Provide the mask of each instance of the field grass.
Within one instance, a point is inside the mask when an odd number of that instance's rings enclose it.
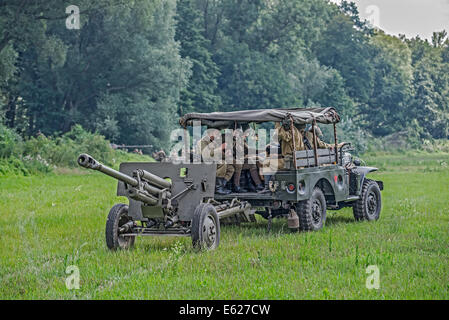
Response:
[[[221,245],[215,252],[193,253],[190,238],[139,238],[131,251],[111,252],[106,249],[104,231],[107,212],[114,203],[127,200],[115,198],[116,182],[99,174],[57,174],[29,177],[0,177],[0,299],[114,299],[119,298],[142,299],[449,299],[449,154],[406,154],[373,156],[366,159],[368,165],[379,165],[383,171],[372,176],[384,181],[383,208],[379,222],[354,223],[350,208],[336,213],[329,211],[325,229],[314,233],[289,233],[285,220],[276,220],[269,235],[266,230],[267,222],[261,218],[257,224],[222,227]],[[65,285],[66,267],[75,264],[80,270],[80,290],[68,290]],[[368,265],[376,265],[380,271],[380,289],[368,290],[365,285],[367,277],[366,269]]]

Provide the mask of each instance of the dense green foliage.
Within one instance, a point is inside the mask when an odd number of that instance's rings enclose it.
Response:
[[[0,180],[0,227],[2,234],[0,245],[0,298],[5,299],[445,299],[449,296],[449,260],[447,229],[449,221],[447,202],[449,191],[447,187],[449,154],[414,154],[366,158],[367,164],[382,167],[382,172],[373,177],[384,181],[383,208],[379,222],[355,223],[350,207],[338,212],[329,211],[324,230],[311,233],[292,233],[288,231],[286,219],[275,219],[271,233],[267,233],[267,220],[259,219],[258,223],[222,227],[220,247],[214,252],[197,253],[192,250],[190,238],[168,237],[138,237],[134,250],[110,252],[105,245],[104,230],[108,211],[114,204],[123,200],[115,197],[116,181],[99,173],[76,175],[53,175],[41,177],[8,177]],[[368,290],[365,285],[368,275],[365,268],[370,265],[377,265],[380,272],[380,290]],[[67,266],[76,265],[80,273],[80,290],[66,290]]]
[[[32,137],[28,139],[23,139],[16,133],[0,124],[0,176],[19,175],[28,175],[44,173],[49,173],[58,168],[73,168],[77,167],[76,161],[79,154],[84,153],[93,154],[100,161],[110,166],[117,167],[120,162],[125,161],[137,160],[144,161],[151,161],[151,157],[128,153],[124,151],[112,149],[109,142],[102,136],[96,133],[94,134],[86,131],[79,125],[74,126],[70,131],[58,137],[48,137],[41,133],[36,137]]]
[[[116,141],[159,145],[168,140],[171,128],[176,124],[172,116],[176,112],[180,89],[185,86],[190,64],[182,60],[179,54],[179,44],[174,41],[176,4],[175,0],[121,1],[81,1],[78,5],[81,11],[81,30],[70,30],[65,27],[65,9],[69,2],[41,0],[21,6],[16,2],[6,2],[2,7],[0,21],[3,40],[7,41],[11,59],[18,57],[13,65],[17,69],[13,77],[10,62],[1,68],[7,70],[1,80],[6,124],[25,135],[34,135],[39,132],[47,134],[68,132],[75,123],[93,131],[97,131]],[[39,35],[22,38],[28,30],[17,30],[29,26]],[[9,30],[18,33],[10,36]]]
[[[81,14],[81,29],[69,30],[65,25],[67,1],[45,0],[28,1],[6,0],[0,3],[0,116],[3,122],[22,136],[59,135],[68,132],[77,123],[92,132],[97,131],[115,143],[151,144],[156,148],[169,148],[169,132],[176,126],[178,116],[187,112],[229,111],[238,109],[325,106],[335,106],[345,119],[351,119],[351,127],[373,139],[396,134],[417,141],[449,138],[449,43],[446,32],[435,33],[432,41],[386,35],[383,31],[373,29],[360,19],[355,5],[344,1],[338,6],[325,0],[121,0],[77,1]],[[355,133],[350,137],[355,139],[361,134]],[[365,141],[353,141],[363,146]]]

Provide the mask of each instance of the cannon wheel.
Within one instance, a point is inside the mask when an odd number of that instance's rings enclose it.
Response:
[[[193,247],[198,250],[212,250],[218,247],[219,243],[220,233],[220,224],[219,219],[217,213],[215,209],[211,204],[201,203],[196,207],[192,221],[191,234],[192,239]]]
[[[124,204],[115,204],[111,209],[108,215],[106,226],[106,243],[109,249],[113,250],[120,249],[127,249],[131,248],[134,244],[135,240],[135,236],[129,236],[125,237],[119,234],[119,228],[126,223],[132,220],[128,215],[128,205]]]

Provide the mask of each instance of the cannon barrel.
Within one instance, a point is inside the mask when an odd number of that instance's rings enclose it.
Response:
[[[153,206],[157,205],[158,201],[158,199],[150,195],[136,189],[132,188],[130,189],[128,189],[127,193],[130,198],[135,200],[140,201]]]
[[[163,192],[163,190],[159,188],[153,186],[147,183],[146,182],[143,186],[144,189],[152,195],[155,196],[159,196],[159,194]],[[171,194],[172,193],[168,192],[168,195],[171,196]]]
[[[107,175],[131,186],[136,189],[129,189],[128,196],[132,199],[152,205],[156,205],[158,200],[154,196],[159,196],[163,191],[163,189],[170,189],[172,185],[170,182],[146,171],[138,169],[133,173],[134,177],[129,176],[113,169],[99,162],[89,155],[87,154],[81,154],[77,161],[79,165],[85,168],[99,171]],[[167,196],[171,198],[171,193],[167,191]],[[140,191],[140,186],[146,193]]]
[[[122,173],[102,164],[89,155],[87,154],[81,154],[78,158],[77,162],[81,166],[85,168],[94,170],[99,171],[109,176],[121,181],[134,187],[138,187],[139,183],[137,180],[127,175]]]
[[[160,188],[167,189],[171,189],[172,185],[172,183],[158,176],[146,171],[141,169],[135,170],[140,177],[140,178],[147,181],[156,186]]]

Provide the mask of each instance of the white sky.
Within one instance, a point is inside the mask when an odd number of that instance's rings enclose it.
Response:
[[[449,32],[449,0],[351,0],[357,4],[361,18],[375,22],[373,24],[388,33],[393,35],[404,34],[409,38],[414,37],[418,35],[422,38],[426,38],[430,40],[433,32],[445,30]],[[338,4],[341,0],[329,0]]]

